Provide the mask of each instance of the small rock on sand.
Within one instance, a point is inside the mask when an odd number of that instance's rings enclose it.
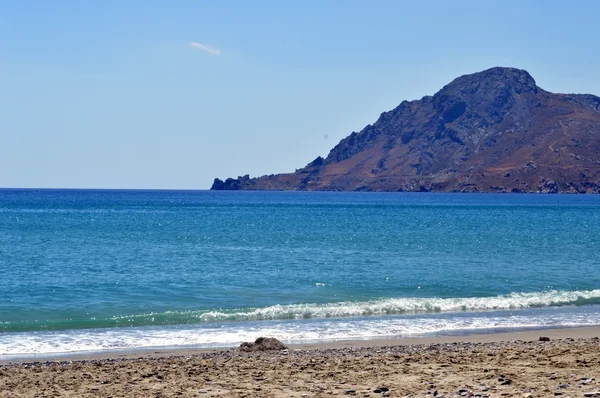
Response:
[[[373,390],[374,393],[383,393],[389,391],[389,388],[386,386],[380,386]]]
[[[282,350],[286,350],[288,348],[277,339],[273,338],[260,337],[255,340],[254,344],[253,342],[244,342],[239,346],[240,351],[245,352],[268,351]]]

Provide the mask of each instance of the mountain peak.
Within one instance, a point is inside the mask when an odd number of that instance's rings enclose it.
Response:
[[[516,93],[528,93],[526,92],[536,93],[538,88],[533,77],[525,70],[507,67],[494,67],[483,71],[471,74],[460,76],[444,87],[440,92],[447,90],[459,88],[473,91],[473,88],[481,86],[491,88],[502,86],[507,86],[512,88]]]
[[[453,122],[463,115],[460,121],[464,130],[469,130],[480,127],[486,127],[502,122],[506,116],[517,103],[524,103],[529,101],[523,97],[538,94],[538,88],[533,78],[527,71],[514,68],[495,67],[478,73],[464,75],[455,79],[432,97],[432,102],[436,111],[442,116],[443,123]]]

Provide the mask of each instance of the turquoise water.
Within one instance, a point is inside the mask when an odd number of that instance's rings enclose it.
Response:
[[[266,334],[291,342],[390,337],[600,324],[600,195],[515,195],[394,193],[38,190],[0,190],[0,357],[71,352],[182,346],[229,346]]]

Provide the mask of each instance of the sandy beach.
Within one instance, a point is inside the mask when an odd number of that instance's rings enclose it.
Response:
[[[246,353],[237,350],[189,350],[119,353],[63,357],[34,362],[4,362],[0,367],[0,397],[204,397],[227,396],[252,397],[305,397],[334,395],[369,397],[443,397],[457,396],[502,397],[506,396],[535,397],[557,396],[562,397],[600,396],[600,385],[597,380],[600,376],[600,328],[579,328],[463,336],[448,336],[432,338],[339,342],[324,344],[289,346],[287,350]]]

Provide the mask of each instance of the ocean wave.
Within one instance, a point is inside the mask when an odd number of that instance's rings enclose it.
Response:
[[[248,310],[228,311],[217,310],[193,314],[200,321],[243,321],[266,320],[303,319],[319,318],[413,314],[451,312],[502,310],[550,307],[555,306],[600,304],[600,289],[584,291],[559,291],[555,290],[542,292],[518,293],[489,297],[431,298],[391,298],[358,302],[342,302],[322,304],[310,303],[304,304],[276,305]]]
[[[578,306],[600,304],[600,289],[592,290],[566,291],[553,290],[541,292],[524,292],[488,297],[461,297],[457,298],[413,297],[389,298],[355,302],[350,301],[330,303],[314,303],[279,305],[256,308],[173,311],[115,316],[106,318],[76,319],[49,321],[10,322],[0,322],[0,331],[11,332],[117,327],[126,326],[175,325],[203,323],[237,322],[277,320],[290,320],[357,317],[368,316],[403,315],[460,312],[471,312],[569,306]]]
[[[261,336],[275,337],[287,343],[308,343],[329,341],[432,336],[446,334],[461,335],[502,331],[591,326],[600,325],[600,311],[594,306],[558,307],[542,309],[526,309],[509,315],[499,312],[470,312],[405,316],[390,316],[314,319],[302,321],[284,320],[268,322],[233,322],[217,324],[199,323],[184,325],[152,326],[15,333],[0,334],[0,360],[19,358],[38,358],[52,354],[83,352],[101,352],[115,350],[155,349],[162,347],[233,347],[244,341],[252,341]]]

